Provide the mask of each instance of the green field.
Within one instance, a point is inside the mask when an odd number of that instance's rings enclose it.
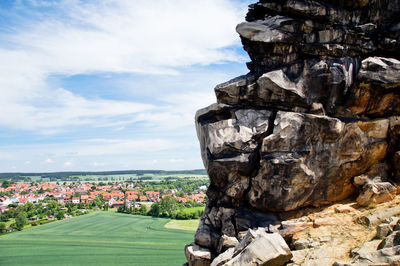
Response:
[[[160,181],[170,179],[184,179],[182,178],[189,179],[208,179],[208,176],[206,174],[202,175],[198,174],[144,174],[139,176],[132,174],[127,174],[123,175],[79,175],[74,177],[79,178],[79,181],[83,182],[87,181],[96,182],[108,182],[112,181],[116,182],[131,181],[137,181],[143,179],[146,181]]]
[[[170,221],[169,219],[146,217],[107,212],[96,212],[90,214],[37,227],[23,231],[0,236],[0,265],[181,265],[185,262],[184,245],[193,241],[193,231],[187,231],[163,228],[163,226]]]
[[[200,220],[198,219],[193,219],[189,220],[172,220],[164,226],[167,228],[176,229],[187,230],[196,231],[196,230],[198,227]]]

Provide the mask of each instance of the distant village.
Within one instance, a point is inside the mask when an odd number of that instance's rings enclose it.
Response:
[[[111,208],[117,208],[123,206],[127,208],[138,208],[143,204],[149,205],[160,202],[163,198],[170,196],[174,198],[180,203],[192,202],[202,204],[205,202],[206,197],[205,190],[208,188],[204,185],[196,187],[191,193],[185,193],[179,188],[169,188],[159,189],[156,191],[150,190],[146,182],[127,182],[99,183],[84,182],[68,183],[64,182],[63,184],[55,183],[21,183],[9,184],[9,186],[0,188],[0,212],[3,213],[8,210],[10,205],[18,206],[28,203],[36,204],[48,198],[56,200],[60,205],[67,205],[68,203],[79,204],[83,206],[92,204],[99,197],[104,204]]]

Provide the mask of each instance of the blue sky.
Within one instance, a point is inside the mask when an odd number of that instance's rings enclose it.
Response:
[[[132,169],[194,169],[203,168],[194,123],[195,111],[216,101],[213,90],[217,84],[248,72],[244,62],[249,61],[234,27],[243,20],[251,1],[217,0],[190,1],[186,0],[95,0],[16,0],[12,1],[0,1],[0,93],[0,172],[70,171],[75,170],[94,171]]]

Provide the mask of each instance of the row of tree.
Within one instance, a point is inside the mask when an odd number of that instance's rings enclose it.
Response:
[[[148,211],[147,207],[145,205],[141,205],[140,208],[136,208],[132,207],[129,208],[125,205],[118,208],[118,212],[131,214],[138,215],[146,215],[156,217],[165,217],[175,219],[199,219],[204,211],[205,210],[195,209],[194,208],[202,205],[193,202],[192,200],[187,203],[179,203],[175,198],[171,196],[167,196],[158,203],[153,203]]]

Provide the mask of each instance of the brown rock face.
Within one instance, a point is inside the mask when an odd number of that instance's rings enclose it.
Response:
[[[393,183],[400,181],[400,22],[400,0],[367,1],[313,0],[262,0],[250,6],[245,22],[238,25],[236,29],[252,61],[248,63],[249,73],[215,87],[217,103],[198,111],[196,115],[196,126],[201,148],[201,155],[211,181],[208,193],[209,200],[195,237],[196,243],[215,252],[218,248],[222,236],[234,237],[240,241],[245,231],[251,228],[263,227],[268,232],[276,232],[279,227],[278,216],[284,216],[306,206],[319,206],[359,194],[359,204],[367,205],[393,198],[395,191]],[[228,263],[232,251],[219,258]]]

